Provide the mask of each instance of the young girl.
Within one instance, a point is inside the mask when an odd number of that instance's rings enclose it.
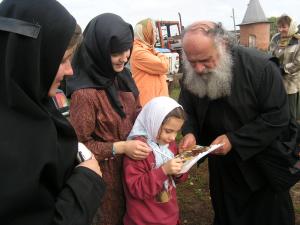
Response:
[[[179,221],[179,211],[176,196],[175,183],[183,181],[187,179],[187,174],[179,174],[183,164],[182,158],[173,158],[178,153],[175,141],[176,134],[182,127],[184,120],[184,112],[182,107],[172,98],[162,96],[154,98],[144,106],[136,120],[128,139],[140,140],[148,144],[151,148],[152,152],[145,160],[137,161],[133,160],[128,157],[124,158],[123,168],[124,176],[124,188],[126,199],[126,213],[123,221],[125,225],[131,225],[136,224],[140,225],[147,224],[177,225]]]

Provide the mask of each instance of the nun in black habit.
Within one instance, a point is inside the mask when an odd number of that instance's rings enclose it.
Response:
[[[75,132],[69,123],[56,109],[51,98],[64,74],[71,75],[70,58],[74,46],[70,46],[73,40],[76,23],[75,19],[56,0],[4,0],[0,5],[0,125],[0,156],[1,160],[0,169],[1,184],[0,189],[0,212],[1,224],[11,225],[58,224],[83,225],[90,224],[104,191],[104,185],[97,162],[94,158],[77,165],[76,159],[77,147],[77,140]]]

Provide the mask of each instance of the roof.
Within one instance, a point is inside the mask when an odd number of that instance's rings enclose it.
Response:
[[[238,25],[243,25],[247,24],[258,23],[267,22],[268,24],[268,21],[261,6],[259,2],[259,0],[250,0],[250,1],[247,8],[246,12],[243,19],[242,23]]]

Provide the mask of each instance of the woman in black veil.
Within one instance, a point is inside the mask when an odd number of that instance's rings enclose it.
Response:
[[[104,191],[104,186],[101,176],[101,172],[97,162],[94,158],[77,165],[76,156],[78,143],[75,132],[69,123],[56,109],[51,99],[64,76],[73,74],[70,62],[78,37],[74,33],[76,26],[76,20],[56,0],[4,0],[0,5],[0,142],[0,175],[1,179],[0,192],[0,212],[1,224],[40,224],[68,224],[77,225],[90,224]]]

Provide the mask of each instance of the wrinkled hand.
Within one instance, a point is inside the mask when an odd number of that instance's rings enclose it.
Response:
[[[124,154],[125,154],[129,157],[135,160],[142,160],[146,158],[152,150],[151,149],[147,144],[141,141],[137,140],[129,140],[125,142],[124,150]]]
[[[177,175],[180,171],[183,165],[183,161],[184,162],[182,158],[178,157],[176,158],[174,158],[168,161],[164,164],[162,165],[162,169],[166,175]]]
[[[189,133],[185,135],[182,139],[179,144],[179,153],[180,153],[193,146],[196,145],[196,141],[195,136],[191,133]]]
[[[211,154],[222,155],[226,155],[232,148],[232,146],[227,136],[226,135],[222,135],[218,137],[211,143],[211,145],[214,144],[223,144],[223,145],[211,153]]]
[[[91,156],[93,157],[89,160],[85,160],[87,161],[82,162],[77,166],[80,166],[85,167],[93,171],[102,177],[102,173],[99,165],[97,160],[96,160],[94,156]]]

